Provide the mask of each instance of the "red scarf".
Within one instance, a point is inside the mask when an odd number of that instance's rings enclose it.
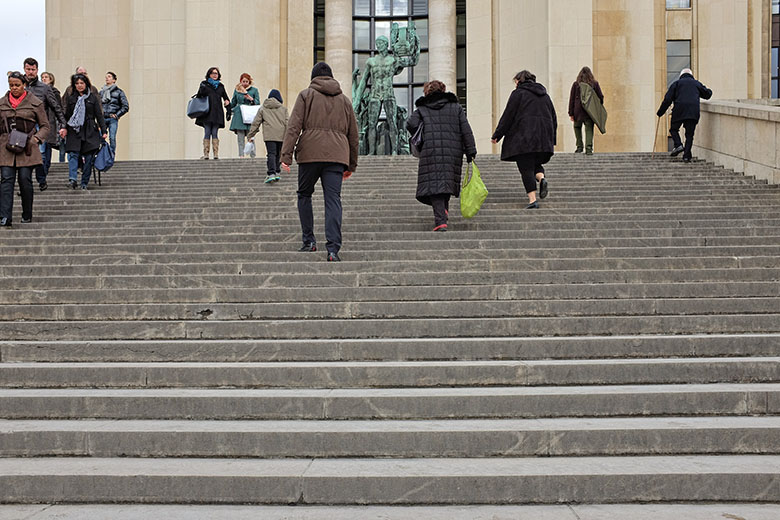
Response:
[[[13,96],[9,91],[9,100],[10,104],[13,109],[16,109],[19,105],[25,98],[27,94],[27,91],[24,91],[24,92],[18,99],[13,97]]]

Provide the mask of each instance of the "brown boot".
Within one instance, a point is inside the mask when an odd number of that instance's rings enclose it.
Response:
[[[217,138],[212,138],[211,143],[212,150],[213,154],[213,158],[216,160],[220,158],[218,157],[219,151],[219,139]]]
[[[209,158],[210,139],[204,139],[203,142],[203,156],[199,159],[204,160],[208,160]]]

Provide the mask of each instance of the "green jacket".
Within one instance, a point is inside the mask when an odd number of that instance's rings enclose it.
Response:
[[[247,90],[247,94],[252,97],[252,101],[247,100],[244,95],[244,94],[234,90],[230,105],[230,109],[232,110],[232,115],[229,129],[233,131],[241,130],[242,131],[248,131],[251,125],[243,123],[240,106],[243,105],[259,105],[261,101],[257,87],[250,86]]]
[[[581,102],[583,108],[591,118],[602,134],[606,133],[607,112],[593,88],[588,84],[584,82],[579,82]]]

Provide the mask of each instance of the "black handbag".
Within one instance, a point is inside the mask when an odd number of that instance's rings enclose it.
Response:
[[[23,153],[27,148],[29,138],[29,134],[23,132],[16,129],[15,118],[11,123],[6,149],[15,154]]]

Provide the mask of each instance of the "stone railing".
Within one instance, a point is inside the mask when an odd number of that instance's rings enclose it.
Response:
[[[693,150],[695,156],[744,174],[776,184],[780,184],[780,99],[763,99],[761,100],[731,100],[701,101],[701,119],[696,131]]]

